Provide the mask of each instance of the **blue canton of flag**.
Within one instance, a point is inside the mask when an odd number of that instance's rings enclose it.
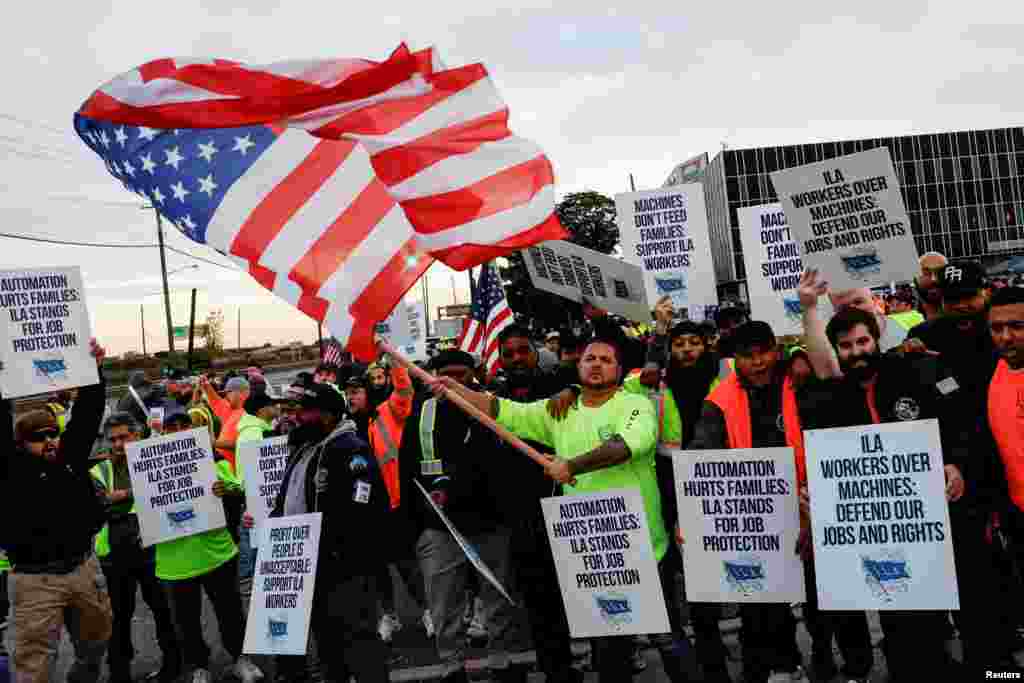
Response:
[[[102,158],[111,174],[128,189],[144,197],[168,220],[190,239],[205,244],[207,228],[229,188],[250,169],[277,138],[277,134],[268,126],[219,129],[187,129],[163,130],[109,123],[75,115],[76,131],[85,143]]]

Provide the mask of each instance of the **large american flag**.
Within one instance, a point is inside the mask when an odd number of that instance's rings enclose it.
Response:
[[[553,175],[550,163],[537,146],[510,133],[507,109],[482,64],[444,70],[432,50],[412,53],[403,44],[384,63],[358,59],[319,60],[251,66],[225,60],[159,59],[117,77],[97,90],[74,117],[77,133],[126,187],[144,197],[189,239],[208,245],[235,261],[262,285],[323,324],[352,351],[364,357],[373,356],[372,333],[435,258],[459,270],[537,242],[566,236],[554,213]]]
[[[458,348],[466,352],[479,354],[489,375],[496,370],[500,355],[498,336],[503,329],[514,322],[513,314],[506,301],[502,284],[496,268],[487,263],[483,268],[474,288],[470,316],[458,341]]]

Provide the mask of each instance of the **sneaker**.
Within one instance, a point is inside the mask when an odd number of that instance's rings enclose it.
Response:
[[[424,610],[421,618],[421,622],[427,637],[432,639],[435,635],[435,629],[431,614],[429,610]]]
[[[386,643],[390,643],[393,638],[393,634],[401,629],[402,625],[397,615],[393,614],[385,614],[381,617],[377,630],[379,638]]]
[[[205,669],[200,669],[193,671],[191,679],[192,683],[211,683],[211,676],[209,671]]]
[[[233,669],[234,674],[244,683],[253,683],[264,678],[264,674],[248,657],[243,655],[238,658]]]

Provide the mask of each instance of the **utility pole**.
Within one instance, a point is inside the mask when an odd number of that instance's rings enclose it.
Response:
[[[426,324],[427,336],[430,336],[430,321],[429,310],[430,312],[428,289],[428,275],[425,271],[421,277],[423,301],[426,313]]]
[[[241,351],[241,343],[240,339],[241,331],[241,305],[239,305],[237,313],[237,349]]]
[[[636,192],[636,188],[633,174],[631,173],[630,172],[629,177],[631,190],[632,192]]]
[[[142,343],[142,353],[144,357],[147,355],[146,346],[146,339],[144,317],[144,304],[140,304],[140,328]]]
[[[322,361],[323,358],[323,341],[322,326],[322,322],[318,321],[317,329],[318,331],[318,340],[319,356]]]
[[[168,342],[169,358],[175,352],[174,343],[174,336],[170,305],[164,239],[164,235],[162,227],[162,220],[158,210],[153,206],[156,215],[162,277],[166,321]]]
[[[191,292],[191,308],[190,317],[189,336],[187,362],[187,368],[190,373],[192,369],[192,365],[194,345],[195,318],[196,308],[196,297],[197,291],[194,287]]]

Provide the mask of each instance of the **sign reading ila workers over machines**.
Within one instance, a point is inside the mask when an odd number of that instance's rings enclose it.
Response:
[[[804,573],[801,560],[795,552],[799,531],[799,517],[794,456],[791,448],[763,448],[708,451],[683,451],[673,456],[675,483],[679,505],[679,525],[685,542],[683,555],[687,597],[690,602],[792,603],[805,601]]]
[[[713,269],[702,184],[692,183],[661,189],[616,195],[617,220],[624,258],[642,268],[648,300],[653,304],[666,295],[670,296],[676,309],[687,312],[689,318],[699,322],[712,315],[717,303],[716,283]]]
[[[205,427],[130,443],[125,447],[140,529],[143,547],[224,527],[226,523],[222,501],[213,494],[213,486],[217,478],[209,432]]]
[[[911,279],[916,272],[918,255],[888,147],[881,147],[858,153],[772,173],[771,178],[806,267],[818,269],[834,291],[876,286]]]
[[[937,420],[923,420],[900,423],[806,431],[805,438],[813,543],[819,601],[822,610],[957,610],[959,605],[948,505],[945,495],[945,476]]]
[[[4,335],[0,357],[4,366],[0,376],[0,387],[5,398],[16,398],[94,384],[99,381],[95,359],[90,354],[90,326],[80,269],[73,267],[0,271],[0,306],[5,324],[2,328]]]
[[[572,637],[580,638],[669,632],[670,628],[641,495],[638,489],[617,489],[603,492],[541,499],[541,503]]]
[[[316,577],[318,554],[322,523],[322,513],[309,513],[268,519],[260,531],[252,595],[246,627],[243,652],[253,654],[306,655]]]

